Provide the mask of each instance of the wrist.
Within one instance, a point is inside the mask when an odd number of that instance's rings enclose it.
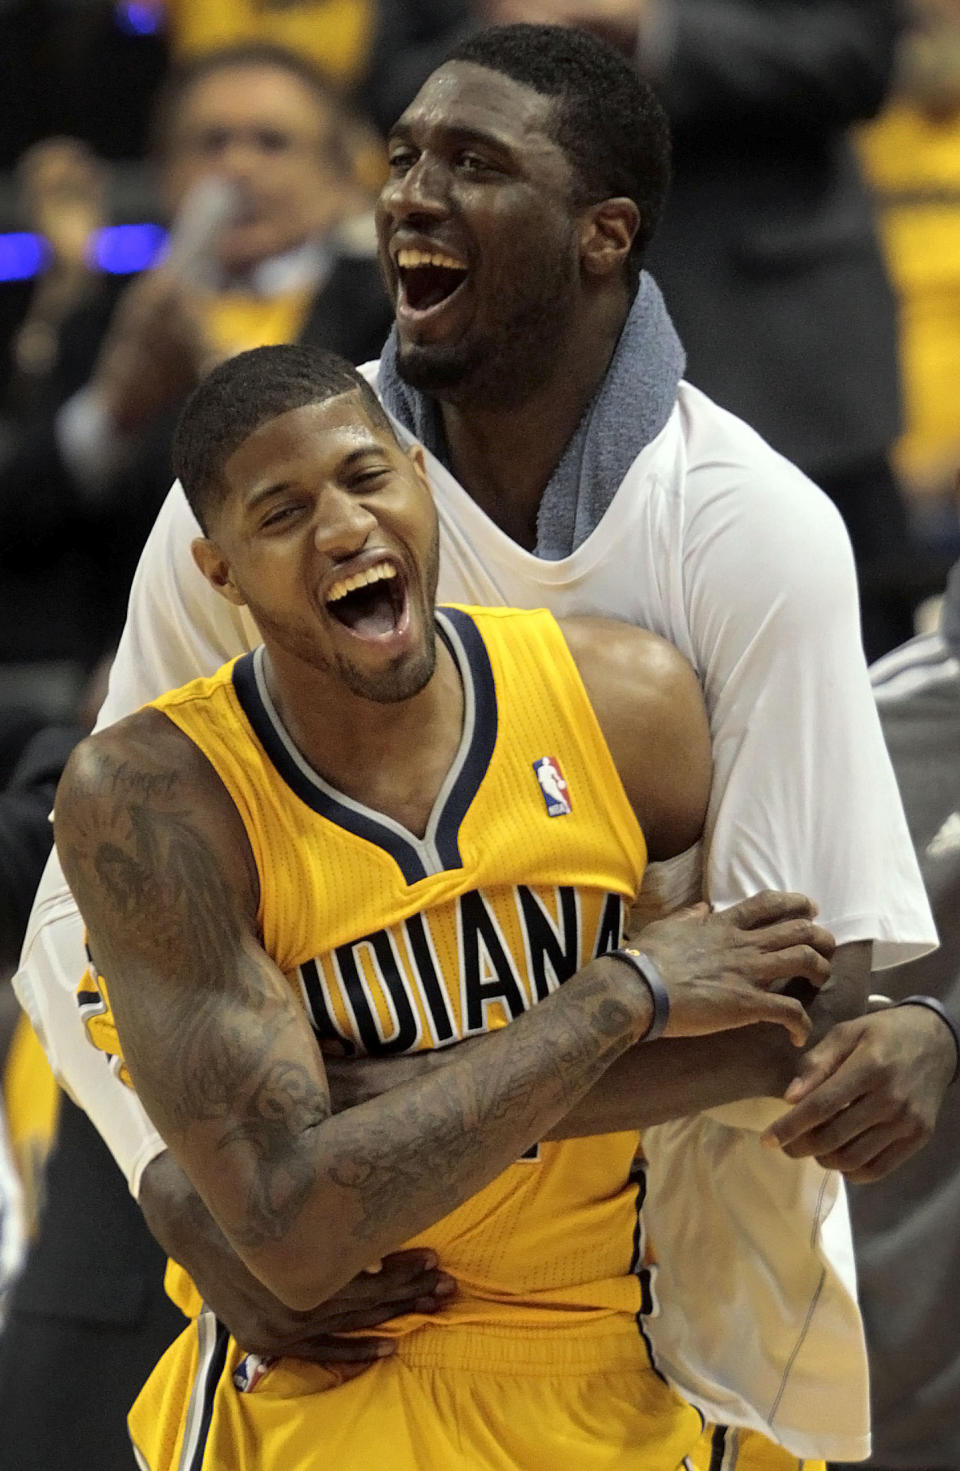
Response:
[[[659,968],[648,953],[633,946],[624,946],[609,952],[609,958],[620,962],[620,968],[632,973],[639,986],[641,997],[644,992],[647,1005],[645,1009],[646,1020],[634,1042],[654,1041],[663,1034],[668,1022],[670,1013],[670,996]]]
[[[960,1075],[960,1027],[937,998],[925,995],[913,995],[897,1003],[895,1007],[913,1006],[922,1007],[936,1016],[948,1034],[953,1044],[953,1069],[949,1082],[954,1083]]]

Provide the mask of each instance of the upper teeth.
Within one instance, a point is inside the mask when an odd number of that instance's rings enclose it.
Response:
[[[395,567],[387,562],[382,562],[363,572],[354,574],[335,583],[325,599],[328,603],[339,600],[351,592],[380,580],[391,580],[397,576]]]
[[[397,252],[396,260],[399,267],[404,268],[411,268],[425,266],[434,266],[460,270],[466,269],[463,262],[445,253],[436,251],[426,251],[409,248],[403,248]]]

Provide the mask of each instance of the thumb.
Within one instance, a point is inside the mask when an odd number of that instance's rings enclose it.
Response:
[[[833,1075],[854,1050],[857,1038],[856,1032],[845,1024],[839,1024],[831,1029],[819,1043],[808,1051],[801,1060],[796,1074],[783,1094],[784,1101],[794,1104],[803,1099],[828,1078]]]

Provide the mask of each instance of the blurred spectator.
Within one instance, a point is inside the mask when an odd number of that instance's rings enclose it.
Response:
[[[53,374],[63,323],[94,292],[97,277],[88,252],[93,233],[105,223],[105,169],[86,145],[72,138],[55,137],[39,142],[26,151],[18,166],[23,224],[43,237],[50,255],[32,293],[28,309],[12,343],[12,370],[7,389],[7,411],[16,418],[40,406],[35,401]]]
[[[495,18],[583,23],[627,47],[657,86],[671,118],[675,141],[675,178],[668,209],[648,256],[688,354],[688,378],[748,422],[832,495],[847,522],[861,574],[865,645],[873,658],[911,635],[914,592],[906,512],[888,458],[900,426],[895,309],[868,197],[849,136],[852,125],[877,113],[890,85],[901,14],[898,0],[514,0],[489,0]]]
[[[169,484],[169,441],[179,404],[205,371],[224,356],[255,345],[299,338],[318,342],[358,362],[377,354],[391,322],[366,215],[371,200],[352,173],[350,118],[307,61],[279,48],[251,45],[209,54],[174,75],[158,102],[156,129],[160,182],[173,221],[168,261],[129,284],[102,277],[93,295],[61,324],[51,351],[52,366],[38,411],[0,472],[0,598],[15,613],[0,628],[0,705],[41,703],[51,718],[67,709],[85,670],[116,636],[139,549]]]
[[[901,300],[901,346],[906,398],[906,431],[896,449],[897,464],[916,511],[920,531],[954,552],[960,551],[960,505],[954,488],[954,469],[960,458],[960,416],[957,409],[957,385],[960,380],[960,3],[956,0],[915,0],[915,21],[902,43],[896,98],[878,122],[864,132],[861,142],[868,173],[878,194],[889,260]]]
[[[851,1190],[861,1300],[870,1345],[874,1432],[873,1466],[908,1471],[960,1471],[960,1322],[953,1306],[956,1283],[960,1280],[960,1086],[947,1094],[936,1145],[915,1155],[887,1181]],[[875,665],[873,678],[881,719],[940,934],[941,948],[907,967],[883,972],[883,989],[896,1000],[915,993],[933,994],[956,1016],[960,1013],[960,562],[950,578],[939,632],[913,640]]]

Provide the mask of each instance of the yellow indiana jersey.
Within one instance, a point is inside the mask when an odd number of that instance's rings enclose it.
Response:
[[[262,648],[155,702],[197,745],[220,775],[245,824],[260,877],[262,942],[302,1001],[319,1041],[355,1054],[383,1055],[439,1048],[505,1024],[544,998],[593,957],[620,943],[624,915],[638,889],[645,862],[645,843],[562,633],[550,613],[448,608],[437,611],[437,631],[459,667],[465,697],[462,739],[422,838],[330,786],[305,762],[282,725],[267,688]],[[432,1247],[459,1285],[458,1298],[435,1322],[512,1327],[575,1327],[641,1309],[638,1190],[630,1172],[639,1137],[632,1132],[537,1146],[477,1195],[410,1243]],[[105,1001],[88,983],[80,995],[94,1039],[108,1052],[119,1049]],[[412,1315],[376,1331],[403,1334],[425,1323]]]

